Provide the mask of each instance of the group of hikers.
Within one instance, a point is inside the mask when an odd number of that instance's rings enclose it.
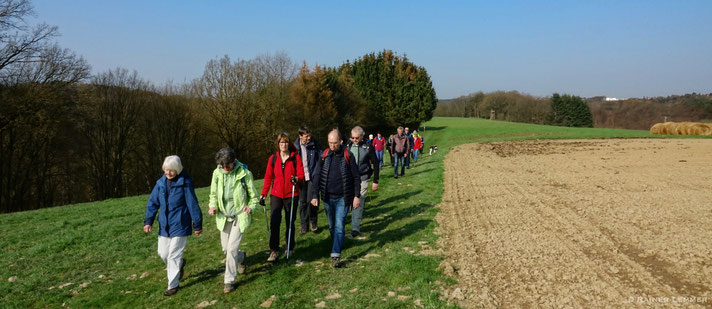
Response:
[[[209,215],[215,215],[217,228],[220,232],[222,249],[225,256],[224,293],[234,292],[237,275],[245,272],[245,253],[239,249],[242,237],[252,220],[251,214],[260,203],[264,208],[269,194],[270,215],[268,224],[270,253],[267,262],[277,261],[280,255],[280,226],[283,211],[285,216],[286,258],[292,256],[295,245],[295,200],[298,205],[301,227],[300,235],[318,231],[317,219],[319,203],[323,202],[332,242],[331,257],[331,267],[341,267],[341,253],[345,235],[345,220],[348,213],[352,209],[351,237],[361,236],[360,226],[363,215],[369,182],[372,178],[372,191],[378,190],[380,171],[383,165],[383,152],[385,147],[390,154],[395,178],[404,176],[404,168],[409,168],[411,154],[415,163],[424,140],[415,131],[409,135],[408,128],[399,127],[396,134],[385,140],[378,131],[377,137],[370,136],[366,141],[364,130],[359,126],[352,128],[349,142],[344,144],[339,129],[334,129],[327,134],[328,147],[324,149],[314,140],[309,127],[301,126],[298,131],[299,137],[292,142],[287,133],[279,133],[275,142],[276,152],[269,156],[262,191],[258,196],[254,183],[253,175],[244,164],[237,160],[235,152],[232,148],[222,148],[215,155],[217,166],[212,174],[209,198]],[[167,266],[168,288],[163,294],[168,297],[177,293],[186,262],[182,255],[188,237],[193,231],[197,235],[202,234],[202,215],[190,176],[182,172],[183,168],[180,157],[173,155],[165,158],[162,168],[164,174],[156,183],[147,202],[143,231],[151,233],[156,214],[159,222],[158,241],[158,254]]]

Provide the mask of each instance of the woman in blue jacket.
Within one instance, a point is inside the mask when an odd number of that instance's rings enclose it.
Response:
[[[143,232],[150,233],[154,219],[157,213],[159,225],[158,253],[167,267],[168,288],[164,293],[165,297],[176,294],[179,288],[179,280],[182,276],[186,261],[182,257],[187,238],[194,229],[197,236],[202,232],[202,214],[193,188],[192,179],[186,174],[181,172],[183,168],[179,157],[174,155],[165,158],[163,165],[164,175],[157,181],[147,203]]]

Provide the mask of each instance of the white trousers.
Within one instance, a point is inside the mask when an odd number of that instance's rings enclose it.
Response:
[[[158,236],[158,254],[167,266],[168,289],[179,287],[179,274],[183,252],[186,244],[187,236],[171,237]]]
[[[221,243],[224,254],[226,254],[224,282],[226,284],[232,284],[235,282],[237,274],[237,264],[243,264],[245,256],[243,252],[239,250],[242,234],[239,228],[238,220],[234,220],[233,222],[226,222],[221,234]]]

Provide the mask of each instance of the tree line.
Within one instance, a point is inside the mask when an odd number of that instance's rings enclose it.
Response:
[[[617,128],[628,129],[649,130],[653,124],[667,121],[678,122],[712,122],[712,93],[708,94],[691,93],[682,95],[673,95],[664,97],[638,98],[614,101],[605,101],[605,97],[594,97],[586,100],[591,110],[595,126],[605,128]]]
[[[197,186],[207,186],[214,166],[214,153],[222,147],[231,147],[258,178],[263,175],[268,155],[276,150],[274,142],[278,132],[286,131],[295,140],[298,127],[303,124],[311,127],[315,139],[325,144],[327,132],[336,126],[345,132],[355,125],[361,125],[369,132],[382,131],[385,135],[400,125],[416,126],[432,117],[437,100],[430,78],[425,69],[388,50],[369,54],[335,67],[298,65],[284,53],[234,60],[226,56],[207,61],[202,75],[184,84],[155,85],[139,76],[137,72],[119,68],[91,75],[91,67],[82,57],[53,43],[52,38],[58,35],[57,28],[43,24],[31,27],[25,19],[34,12],[28,0],[0,0],[0,212],[4,213],[148,193],[162,173],[161,165],[165,156],[177,154]]]
[[[493,110],[495,120],[540,124],[579,127],[591,127],[593,123],[589,108],[581,97],[571,95],[554,93],[551,98],[542,98],[520,93],[516,91],[496,91],[489,93],[478,92],[446,101],[440,101],[434,111],[434,116],[451,117],[469,117],[490,119]]]

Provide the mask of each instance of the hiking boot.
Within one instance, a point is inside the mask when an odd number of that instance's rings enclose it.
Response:
[[[238,263],[237,266],[237,270],[238,274],[244,274],[246,269],[246,267],[244,263]]]
[[[307,232],[307,226],[302,226],[301,228],[300,235],[305,235]]]
[[[184,272],[184,267],[187,262],[185,258],[181,259],[181,264],[179,274],[179,280],[183,278]],[[174,292],[173,294],[175,294]]]
[[[162,294],[165,296],[170,296],[174,295],[178,292],[179,288],[180,287],[175,287],[177,288],[168,289]]]
[[[396,179],[400,176],[396,175],[395,174],[394,179]]]
[[[359,236],[362,234],[358,231],[356,231],[352,230],[351,232],[351,236],[354,238]]]
[[[271,250],[270,255],[267,260],[269,262],[275,262],[277,260],[279,253],[278,251],[272,251]]]
[[[315,233],[318,231],[318,227],[316,226],[312,226],[311,230],[314,234]]]
[[[331,266],[334,268],[339,268],[343,265],[341,265],[341,261],[340,257],[332,257],[331,262]]]
[[[233,284],[225,284],[224,287],[224,292],[225,294],[230,293],[234,291],[235,291],[235,285]]]

